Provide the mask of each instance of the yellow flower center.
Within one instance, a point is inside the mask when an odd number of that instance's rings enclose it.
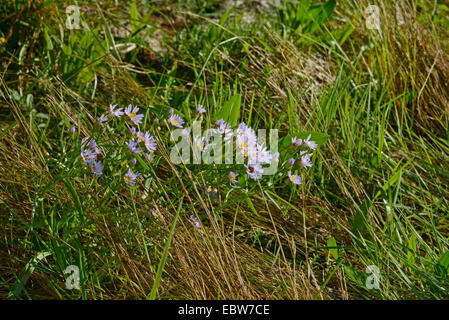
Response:
[[[176,119],[172,119],[173,124],[179,124],[179,123]]]
[[[132,118],[136,117],[136,114],[131,112],[129,115],[131,119]]]
[[[126,176],[125,179],[126,182],[130,182],[131,180],[130,176]]]
[[[296,180],[295,176],[291,176],[292,181],[293,180]]]

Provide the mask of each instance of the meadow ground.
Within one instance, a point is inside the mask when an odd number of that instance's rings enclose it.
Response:
[[[5,299],[447,299],[449,295],[449,125],[449,4],[446,0],[296,1],[199,1],[116,1],[8,0],[0,2],[0,298]],[[278,154],[261,149],[258,153],[279,166],[275,174],[257,177],[261,164],[176,164],[170,155],[176,143],[169,136],[178,127],[188,128],[196,120],[226,136],[229,129],[239,128],[234,146],[250,159],[253,150],[245,145],[245,134],[257,129],[278,129]],[[201,148],[206,142],[189,131],[190,143]]]

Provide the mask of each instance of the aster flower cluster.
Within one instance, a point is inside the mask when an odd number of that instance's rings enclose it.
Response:
[[[154,158],[154,154],[157,148],[156,141],[149,131],[141,131],[135,127],[131,127],[130,132],[132,136],[125,144],[132,155],[137,154],[143,154],[147,160],[152,161]],[[137,126],[141,124],[144,117],[144,114],[138,114],[139,108],[130,104],[123,112],[119,109],[115,109],[115,106],[111,106],[110,112],[117,117],[124,115],[128,116],[132,123]],[[133,172],[132,169],[128,169],[128,171],[124,177],[124,182],[128,185],[134,187],[136,183],[136,180],[141,174],[137,172]],[[132,163],[135,165],[137,162],[136,158],[132,158]]]
[[[230,124],[222,119],[220,119],[215,122],[216,128],[213,129],[213,132],[222,136],[225,142],[231,142],[235,135],[235,144],[238,152],[246,161],[246,172],[249,178],[254,180],[261,179],[264,172],[263,165],[269,164],[273,161],[278,161],[279,153],[272,154],[262,142],[258,138],[254,130],[245,123],[243,122],[239,124],[235,133]],[[193,137],[193,144],[202,152],[208,150],[207,137]],[[239,174],[232,171],[228,175],[229,183],[234,186],[238,183],[237,177]],[[189,135],[187,131],[185,135]],[[198,110],[203,107],[198,107]]]
[[[142,171],[138,169],[143,157],[152,162],[158,149],[156,140],[143,125],[144,114],[139,113],[139,108],[130,104],[125,108],[120,108],[116,105],[111,104],[108,111],[96,119],[103,131],[113,132],[108,126],[108,122],[119,123],[128,130],[122,133],[114,132],[114,136],[119,138],[112,143],[104,144],[102,140],[97,140],[104,147],[104,151],[98,146],[96,141],[88,137],[83,139],[81,143],[81,156],[84,166],[90,169],[93,174],[105,177],[102,172],[103,164],[97,157],[103,153],[102,159],[108,158],[109,153],[113,156],[118,155],[120,162],[124,166],[120,179],[123,186],[136,187]],[[238,163],[242,164],[240,168],[234,166],[226,171],[228,187],[232,191],[238,189],[243,176],[247,180],[257,180],[261,179],[269,165],[280,162],[281,153],[269,151],[264,140],[258,137],[255,130],[244,122],[239,123],[236,129],[223,119],[219,119],[208,126],[208,133],[213,132],[215,137],[219,134],[226,143],[232,144],[233,148],[237,153]],[[291,144],[288,148],[281,150],[283,162],[281,168],[285,170],[290,182],[296,185],[302,184],[302,177],[298,172],[311,167],[313,152],[317,147],[317,143],[311,140],[311,134],[305,139],[291,138]],[[191,136],[191,131],[196,132],[195,126],[190,127],[180,115],[176,114],[174,109],[170,109],[164,123],[173,129],[180,128],[184,137],[204,155],[209,155],[205,152],[215,148],[207,135]],[[210,180],[205,186],[205,194],[217,202],[219,194],[217,189],[222,190],[222,186],[213,187]],[[202,105],[198,104],[195,110],[196,119],[203,120],[207,118],[202,115],[207,111]],[[195,215],[188,218],[196,230],[201,228],[201,223]],[[163,218],[158,210],[150,210],[147,214],[158,220]],[[159,123],[162,119],[155,118],[153,123]],[[108,152],[115,147],[118,151]]]
[[[315,141],[310,140],[312,135],[308,135],[306,139],[302,140],[297,138],[296,136],[292,138],[292,147],[295,148],[295,154],[297,154],[297,150],[301,148],[301,147],[305,147],[307,149],[300,150],[299,153],[300,159],[298,163],[295,158],[292,157],[287,160],[288,166],[293,167],[296,163],[302,168],[309,168],[313,166],[311,159],[313,155],[313,150],[315,150],[318,146]],[[291,170],[288,171],[288,176],[290,180],[293,184],[298,184],[296,185],[302,184],[302,178],[296,174],[292,174]]]
[[[131,163],[136,166],[137,162],[136,155],[140,154],[150,161],[154,160],[154,154],[157,149],[156,139],[151,135],[149,131],[141,131],[139,128],[143,121],[144,115],[139,113],[139,107],[129,104],[125,109],[117,107],[117,104],[111,104],[107,113],[104,114],[97,118],[97,121],[103,129],[108,121],[115,118],[124,121],[125,125],[128,125],[129,131],[131,135],[124,143],[132,157]],[[97,175],[102,175],[102,165],[101,161],[97,161],[97,155],[101,153],[101,149],[97,145],[96,141],[91,139],[88,144],[88,138],[83,138],[81,145],[81,157],[85,166],[91,168],[93,173]],[[133,169],[128,168],[128,172],[124,175],[123,180],[126,185],[135,186],[137,178],[142,174],[133,171]]]
[[[222,136],[225,142],[229,142],[235,137],[235,145],[239,154],[244,157],[246,165],[244,165],[248,178],[256,180],[261,179],[264,173],[264,166],[279,161],[280,153],[278,152],[273,153],[268,150],[267,147],[257,136],[254,129],[249,126],[244,122],[240,123],[234,132],[230,124],[223,119],[215,120],[216,127],[212,131]],[[292,138],[292,146],[295,148],[306,147],[309,149],[300,151],[300,161],[298,162],[293,157],[288,159],[287,163],[291,167],[298,164],[305,168],[312,167],[311,159],[312,155],[308,150],[313,150],[318,146],[311,138],[310,134],[305,140]],[[188,127],[184,128],[185,121],[171,109],[169,111],[170,115],[167,121],[174,127],[179,128],[183,128],[182,136],[188,137],[191,133]],[[193,137],[193,145],[197,147],[200,152],[205,152],[208,148],[208,138],[203,136]],[[238,173],[232,171],[228,173],[228,178],[230,185],[235,186],[238,184]],[[302,181],[299,175],[293,174],[289,169],[288,176],[293,184],[301,184]],[[201,114],[206,111],[201,104],[196,108],[196,114]],[[214,196],[213,192],[206,190],[206,192]]]
[[[157,146],[155,138],[147,131],[145,132],[137,131],[134,127],[131,133],[135,136],[126,142],[125,143],[131,153],[135,154],[139,154],[143,152],[146,158],[150,160],[152,159],[156,150],[156,146]],[[133,140],[136,139],[137,141]]]
[[[87,137],[82,140],[81,145],[81,157],[85,167],[89,167],[95,175],[102,175],[102,162],[97,160],[97,155],[101,154],[101,150],[98,146],[95,140],[91,139],[88,143],[89,137]]]
[[[247,124],[243,122],[238,125],[236,132],[236,141],[237,151],[247,159],[247,163],[245,166],[248,177],[256,180],[261,178],[264,172],[263,165],[266,164],[270,164],[273,159],[276,159],[277,154],[272,154],[262,142],[260,142],[254,130],[250,127],[246,125]]]
[[[131,104],[129,104],[123,111],[123,108],[116,108],[117,104],[113,105],[111,104],[109,108],[109,113],[113,116],[117,118],[121,118],[125,114],[131,122],[135,125],[137,126],[141,124],[143,120],[144,116],[143,114],[138,114],[139,109],[140,108]],[[97,120],[102,123],[108,120],[107,116],[103,115]],[[101,122],[100,119],[104,119]]]
[[[246,164],[244,165],[247,174],[250,179],[258,180],[262,178],[264,171],[263,165],[279,161],[280,153],[278,152],[273,153],[268,150],[264,143],[259,140],[254,130],[243,122],[239,124],[235,134],[235,143],[238,151],[242,156],[246,158]],[[286,161],[290,169],[287,173],[290,181],[294,184],[302,184],[302,178],[297,174],[291,172],[295,165],[305,168],[312,167],[311,157],[313,156],[313,152],[318,146],[316,142],[311,139],[311,134],[304,140],[292,137],[292,146],[295,154]],[[215,122],[218,127],[215,131],[223,136],[225,141],[231,139],[234,134],[229,124],[222,119]],[[231,171],[228,175],[229,183],[234,186],[238,183],[237,179],[238,173]],[[299,150],[299,158],[298,162],[294,157],[298,154]]]

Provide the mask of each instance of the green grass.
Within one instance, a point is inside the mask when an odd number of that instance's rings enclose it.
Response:
[[[2,66],[0,76],[0,296],[5,299],[448,299],[449,295],[449,128],[448,124],[449,42],[448,4],[418,0],[399,5],[386,1],[283,1],[281,7],[256,1],[229,9],[224,1],[135,1],[117,6],[113,1],[79,1],[84,29],[70,30],[66,28],[66,1],[7,1],[0,3],[0,62]],[[231,165],[172,165],[169,155],[174,143],[169,140],[170,130],[164,121],[171,107],[189,123],[195,119],[195,108],[200,102],[206,109],[202,125],[224,118],[234,126],[243,121],[258,129],[279,129],[281,164],[290,156],[291,137],[306,138],[309,132],[319,145],[312,158],[313,168],[299,171],[305,182],[297,187],[288,182],[285,165],[273,176],[265,176],[259,183],[247,178],[243,168]],[[121,107],[137,105],[145,116],[142,128],[151,132],[159,145],[153,162],[139,156],[134,169],[143,174],[133,189],[122,183],[131,159],[124,145],[128,129],[123,121],[110,120],[104,129],[95,120],[117,103]],[[101,145],[104,174],[97,178],[84,168],[80,156],[81,139],[89,135]],[[371,3],[381,7],[380,32],[367,29],[365,9]],[[80,290],[67,290],[65,269],[71,264],[80,267]],[[380,269],[379,289],[367,289],[367,267],[374,265]],[[230,169],[239,172],[238,187],[230,187],[227,178]],[[217,190],[218,200],[204,193],[209,185]],[[197,230],[189,219],[194,214],[203,226]],[[156,208],[160,215],[157,219],[146,212]],[[405,23],[397,20],[399,9]]]

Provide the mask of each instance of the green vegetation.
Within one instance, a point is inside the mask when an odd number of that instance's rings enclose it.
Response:
[[[445,1],[324,1],[312,0],[290,1],[152,1],[148,0],[120,1],[5,0],[0,2],[0,296],[7,299],[449,299],[449,4]],[[257,180],[248,179],[244,168],[228,165],[174,165],[170,160],[170,109],[191,124],[198,104],[204,105],[203,125],[223,118],[234,126],[243,121],[255,129],[279,129],[280,168],[277,174]],[[132,171],[142,173],[132,188],[123,181],[133,157],[124,144],[130,136],[127,123],[108,114],[110,104],[138,106],[144,118],[140,128],[153,134],[158,146],[151,161],[138,154]],[[287,175],[287,152],[293,136],[304,139],[310,132],[319,146],[313,153],[311,168],[298,170],[304,179],[301,185],[291,183]],[[97,177],[81,160],[82,138],[95,139],[102,151],[103,174]],[[79,268],[80,290],[66,288],[66,268],[72,264]],[[366,286],[373,280],[369,265],[380,268],[379,288]],[[366,10],[370,4],[379,7],[379,29],[369,28],[377,10]],[[231,169],[239,174],[235,187],[229,183],[228,175]],[[80,20],[73,19],[77,12],[66,8],[71,4],[80,7]],[[110,118],[103,128],[96,119],[105,114]]]

